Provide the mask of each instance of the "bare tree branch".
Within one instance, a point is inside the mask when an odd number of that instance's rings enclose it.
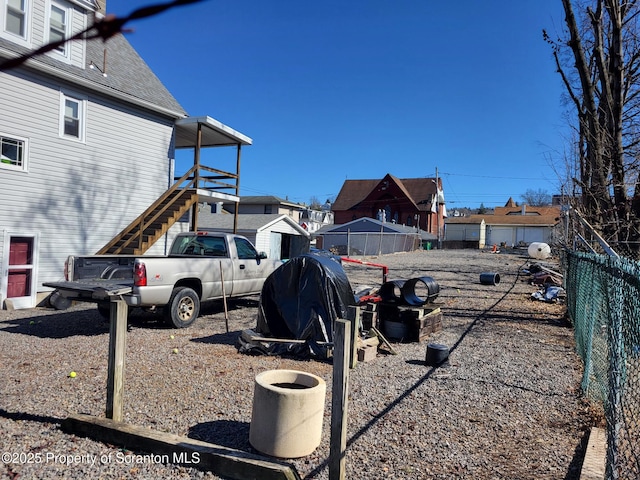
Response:
[[[131,21],[153,16],[175,7],[202,2],[203,0],[174,0],[169,2],[142,7],[135,10],[126,17],[117,17],[114,15],[108,15],[81,31],[68,38],[46,44],[39,48],[26,54],[6,61],[0,64],[0,71],[5,71],[21,65],[29,59],[56,49],[68,42],[83,39],[95,39],[100,38],[104,41],[119,33],[125,33],[123,27]]]

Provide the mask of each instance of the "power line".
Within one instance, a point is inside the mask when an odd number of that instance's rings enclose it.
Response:
[[[461,174],[444,172],[440,172],[441,175],[456,176],[464,177],[481,178],[488,178],[510,180],[540,180],[549,181],[549,178],[539,177],[515,177],[497,176],[479,175]]]

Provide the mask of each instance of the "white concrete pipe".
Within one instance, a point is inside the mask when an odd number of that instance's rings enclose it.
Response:
[[[253,405],[249,439],[252,446],[261,453],[280,458],[297,458],[311,454],[319,445],[321,440],[326,388],[326,384],[323,379],[315,375],[299,371],[282,369],[284,370],[271,370],[260,373],[255,378]]]

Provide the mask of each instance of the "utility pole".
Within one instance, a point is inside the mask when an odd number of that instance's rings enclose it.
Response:
[[[440,216],[439,193],[439,187],[438,170],[437,166],[435,170],[436,174],[435,182],[436,184],[436,212],[437,234],[437,239],[436,248],[439,249],[441,248],[440,241]]]

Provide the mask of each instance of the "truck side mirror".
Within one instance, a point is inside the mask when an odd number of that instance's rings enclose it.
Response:
[[[266,252],[262,251],[258,254],[257,258],[258,260],[262,259],[266,259],[268,258]]]

